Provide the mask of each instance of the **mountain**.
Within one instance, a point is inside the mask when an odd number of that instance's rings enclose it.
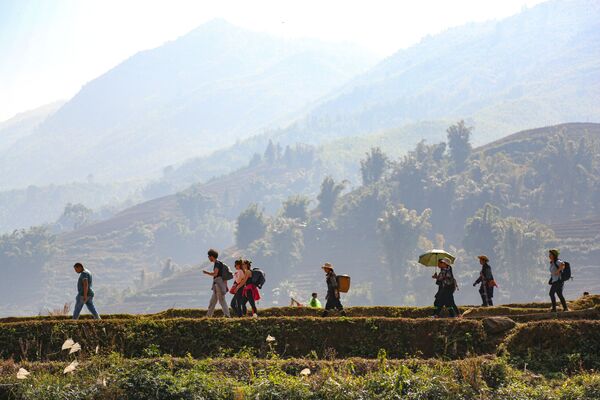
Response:
[[[277,140],[318,143],[336,136],[346,136],[398,127],[415,121],[464,119],[478,128],[480,144],[501,137],[506,131],[515,131],[534,126],[544,126],[570,121],[600,121],[600,38],[600,3],[593,0],[553,1],[538,5],[503,20],[469,24],[423,39],[420,43],[396,53],[321,101],[301,120],[280,132]]]
[[[261,151],[270,139],[285,144],[303,143],[320,144],[329,142],[333,154],[342,150],[341,157],[364,153],[365,145],[382,146],[389,154],[407,151],[422,138],[432,143],[445,136],[445,128],[455,121],[465,119],[470,126],[475,126],[474,143],[483,144],[502,137],[507,132],[523,130],[533,126],[546,126],[569,121],[600,121],[600,59],[600,4],[591,0],[549,1],[504,20],[465,25],[423,39],[420,43],[398,52],[315,103],[305,116],[286,127],[249,138],[212,154],[187,160],[161,179],[166,191],[234,170],[233,166],[243,161],[247,153]]]
[[[57,101],[26,112],[20,113],[9,119],[3,122],[0,122],[0,152],[1,152],[11,147],[17,141],[28,136],[50,115],[59,109],[65,102]]]
[[[92,174],[98,181],[119,180],[156,175],[164,167],[195,155],[205,154],[271,127],[283,126],[311,103],[373,64],[374,60],[370,54],[349,45],[329,44],[306,40],[286,40],[237,28],[222,20],[214,20],[183,36],[158,48],[138,53],[98,78],[85,85],[78,94],[38,127],[34,133],[0,152],[0,173],[6,178],[3,183],[5,187],[81,180]]]

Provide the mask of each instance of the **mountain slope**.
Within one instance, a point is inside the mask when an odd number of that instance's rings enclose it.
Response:
[[[184,36],[159,48],[138,53],[102,76],[85,85],[79,93],[39,127],[35,134],[18,142],[0,154],[0,173],[9,177],[4,185],[39,184],[79,180],[91,174],[102,181],[154,175],[165,166],[195,155],[207,153],[259,132],[267,127],[282,124],[307,105],[366,68],[372,61],[372,57],[359,49],[304,40],[285,40],[243,30],[217,19],[206,24]]]
[[[280,133],[305,142],[318,142],[337,136],[376,131],[416,121],[444,119],[466,119],[483,132],[480,143],[500,137],[504,132],[571,121],[600,121],[600,56],[600,3],[590,0],[550,1],[503,20],[462,26],[425,39],[417,45],[398,52],[329,96],[313,109],[304,120]]]
[[[7,149],[19,140],[31,134],[39,124],[40,124],[50,115],[59,109],[65,102],[59,101],[42,106],[32,110],[17,114],[17,115],[10,119],[0,123],[0,152]],[[0,183],[0,187],[2,187],[2,183]]]

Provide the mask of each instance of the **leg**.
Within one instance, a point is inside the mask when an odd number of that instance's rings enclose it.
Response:
[[[250,291],[248,291],[246,295],[246,298],[247,300],[250,304],[253,314],[257,314],[257,310],[255,302],[253,293]]]
[[[93,301],[93,297],[89,297],[87,302],[86,305],[86,306],[92,315],[94,319],[99,320],[101,319],[98,313],[95,308]]]
[[[225,293],[224,289],[221,285],[217,284],[215,287],[215,292],[216,292],[219,303],[223,311],[224,316],[226,317],[230,317],[229,307],[225,299]]]
[[[493,294],[494,288],[492,287],[488,287],[487,290],[487,294],[488,306],[493,306]]]
[[[237,291],[236,293],[233,297],[230,304],[231,309],[233,309],[234,313],[239,317],[241,317],[240,312],[240,308],[238,307],[237,296]]]
[[[483,307],[487,306],[487,300],[485,290],[483,286],[480,286],[479,291],[482,301],[482,305]]]
[[[217,302],[217,295],[215,290],[215,286],[213,283],[213,291],[209,304],[206,316],[208,317],[212,317],[214,312],[215,307]]]
[[[564,311],[568,311],[568,307],[565,299],[563,295],[564,281],[559,281],[558,287],[557,288],[556,293],[560,301]]]
[[[77,295],[76,298],[76,300],[73,312],[73,316],[72,318],[76,320],[79,319],[80,313],[83,307],[84,303],[83,304],[83,299],[81,296]]]
[[[551,311],[554,312],[556,311],[556,300],[555,296],[556,290],[556,286],[557,282],[553,282],[555,283],[552,283],[549,293],[552,305],[552,307]]]

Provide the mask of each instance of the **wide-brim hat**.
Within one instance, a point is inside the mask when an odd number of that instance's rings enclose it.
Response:
[[[331,263],[325,262],[327,263],[325,263],[320,267],[324,270],[333,270],[333,267]]]
[[[485,255],[481,255],[477,256],[477,258],[484,261],[485,262],[489,262],[489,258]]]
[[[447,265],[447,266],[451,266],[452,265],[452,261],[448,258],[443,258],[438,261]]]

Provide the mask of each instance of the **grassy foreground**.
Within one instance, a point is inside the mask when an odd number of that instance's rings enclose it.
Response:
[[[80,365],[74,374],[62,374],[63,364],[24,363],[32,375],[25,381],[17,381],[15,377],[16,367],[7,362],[2,365],[0,376],[0,399],[78,399],[171,399],[175,400],[208,399],[464,399],[491,399],[562,399],[567,400],[600,398],[600,374],[582,371],[570,375],[563,373],[544,376],[513,368],[503,358],[489,357],[467,358],[459,361],[387,360],[383,353],[375,360],[353,359],[322,361],[308,359],[272,360],[256,360],[249,358],[229,358],[197,360],[190,358],[179,359],[169,357],[129,360],[116,355],[94,358]]]
[[[469,308],[462,319],[424,319],[430,308],[398,307],[350,307],[348,317],[321,318],[308,309],[285,308],[264,310],[260,319],[206,319],[202,310],[172,310],[150,315],[108,315],[101,321],[84,320],[74,321],[58,317],[5,318],[0,320],[0,399],[83,399],[472,399],[600,399],[600,316],[600,296],[590,296],[571,303],[572,313],[546,313],[544,304],[517,304],[484,309],[475,307]],[[82,347],[72,354],[60,348],[69,337]],[[20,367],[31,373],[22,380],[16,379]],[[71,364],[72,371],[63,372]]]

